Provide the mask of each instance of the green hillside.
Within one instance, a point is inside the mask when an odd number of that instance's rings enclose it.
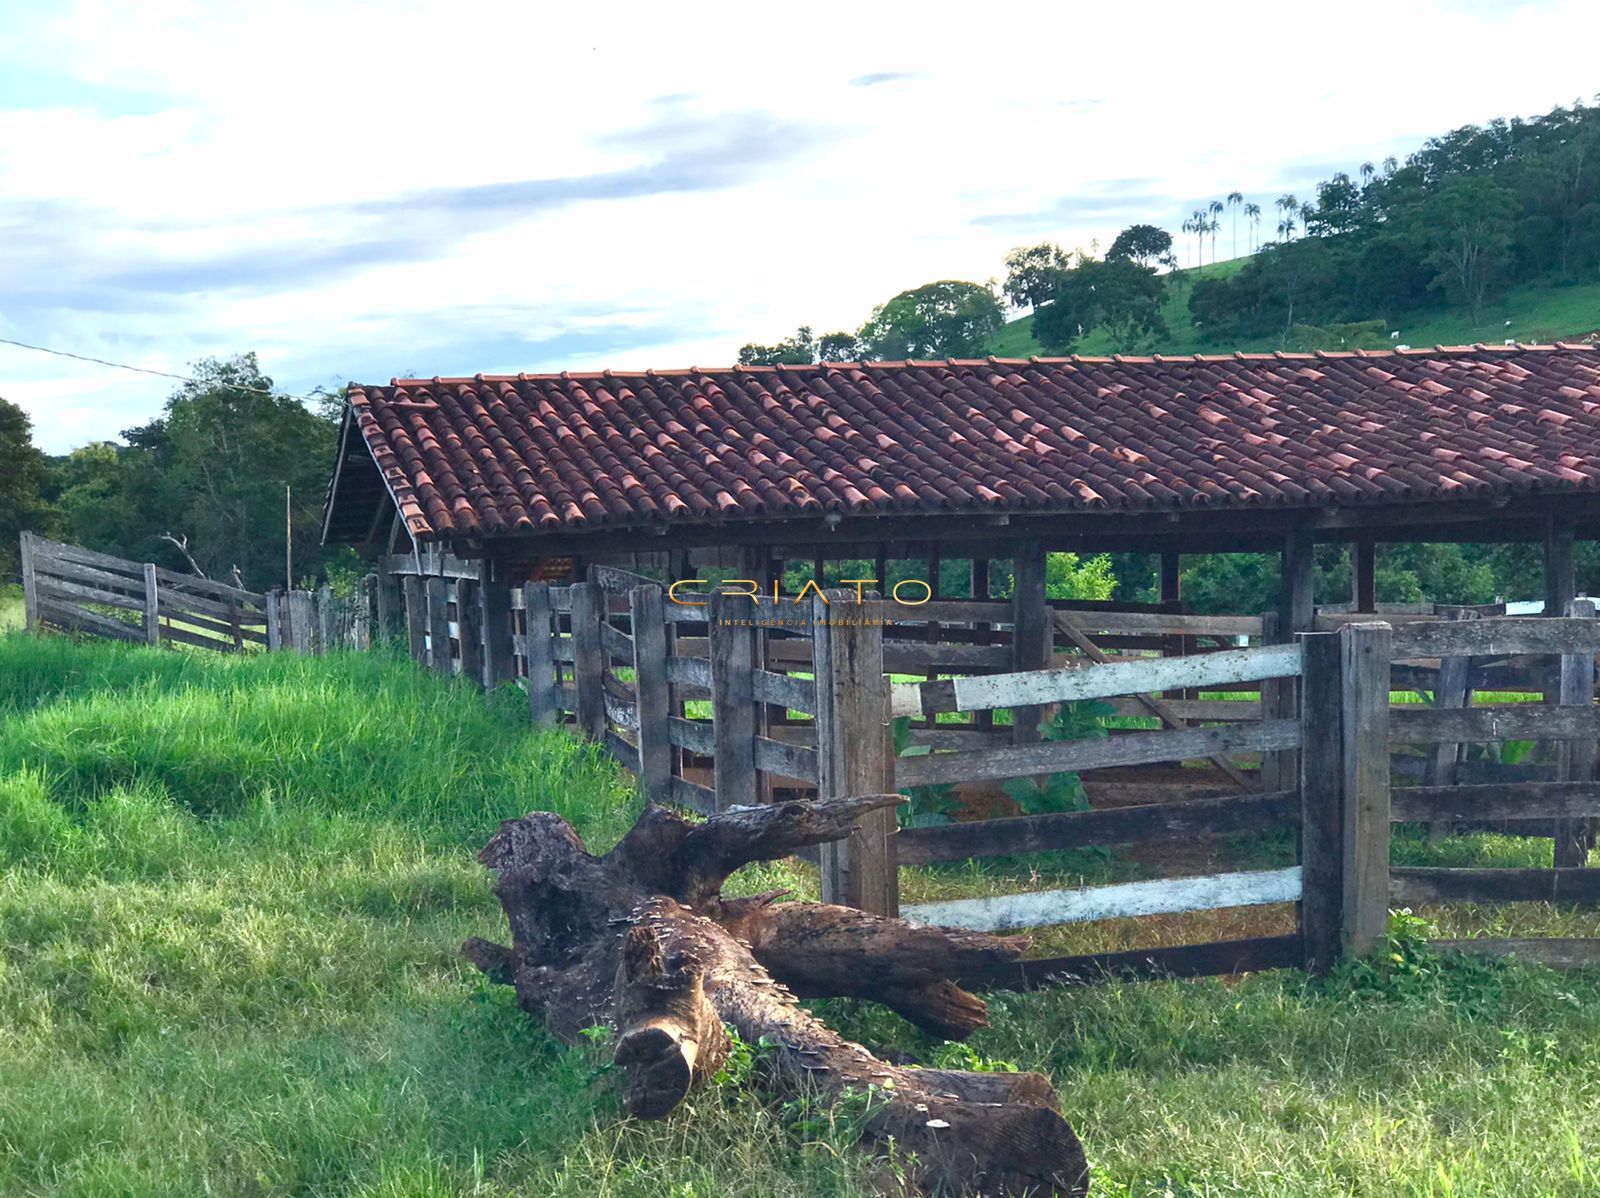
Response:
[[[1450,308],[1425,310],[1391,323],[1391,330],[1401,333],[1395,343],[1413,346],[1499,344],[1510,338],[1525,343],[1547,343],[1560,339],[1580,339],[1600,330],[1600,282],[1567,286],[1528,284],[1511,289],[1500,300],[1485,305],[1480,322],[1474,325],[1466,309]],[[1235,351],[1266,352],[1286,348],[1279,337],[1267,337],[1224,346],[1204,340],[1189,314],[1188,301],[1193,282],[1200,278],[1223,277],[1236,273],[1249,259],[1238,258],[1175,273],[1162,311],[1170,334],[1147,352],[1170,354],[1222,353]],[[1043,353],[1031,334],[1032,315],[1008,322],[989,343],[989,352],[1002,357],[1024,358]],[[1086,355],[1107,355],[1117,351],[1108,334],[1096,329],[1081,339],[1074,352]],[[1338,349],[1338,344],[1307,347]]]

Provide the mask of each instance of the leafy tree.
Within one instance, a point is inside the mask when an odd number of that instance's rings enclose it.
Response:
[[[1476,324],[1490,288],[1501,280],[1510,244],[1515,203],[1511,192],[1486,178],[1459,178],[1444,186],[1430,210],[1432,250],[1426,259],[1439,270],[1435,283],[1468,307]]]
[[[41,494],[45,481],[45,458],[33,443],[31,419],[20,406],[0,398],[0,578],[10,578],[19,569],[19,535],[23,530],[38,528],[49,514]]]
[[[864,356],[883,360],[975,357],[983,355],[987,342],[1004,324],[1004,314],[1000,301],[990,287],[969,282],[945,280],[900,293],[874,310],[858,336]]]
[[[1170,268],[1176,265],[1172,255],[1173,240],[1171,234],[1165,230],[1151,224],[1135,224],[1121,231],[1113,241],[1105,256],[1107,260],[1127,259],[1146,267],[1166,266]]]
[[[1065,273],[1051,302],[1038,310],[1033,323],[1033,336],[1048,353],[1069,353],[1077,339],[1093,328],[1105,328],[1119,350],[1126,352],[1167,332],[1161,308],[1166,292],[1166,280],[1152,268],[1143,266],[1128,258],[1104,259],[1082,259],[1074,269]]]
[[[825,362],[841,362],[858,360],[863,356],[856,334],[844,331],[822,334],[818,340],[817,349],[818,360]]]
[[[740,348],[737,359],[741,365],[811,364],[817,360],[817,344],[810,326],[800,326],[794,335],[772,345],[748,343]]]
[[[1004,259],[1007,273],[1002,289],[1006,297],[1016,306],[1035,310],[1050,298],[1056,287],[1059,275],[1069,269],[1071,256],[1055,244],[1042,243],[1034,246],[1016,248],[1009,252]]]

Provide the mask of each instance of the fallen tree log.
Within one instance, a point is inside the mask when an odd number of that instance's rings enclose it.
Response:
[[[879,1001],[935,1035],[960,1039],[987,1023],[987,1006],[949,978],[1018,959],[1027,939],[917,926],[833,905],[779,901],[781,893],[725,900],[721,885],[740,866],[846,836],[860,814],[904,801],[898,794],[857,798],[734,808],[696,824],[663,808],[650,807],[611,853],[593,857],[565,819],[543,812],[503,823],[479,857],[497,875],[496,890],[511,929],[510,948],[474,938],[461,947],[465,956],[497,982],[514,986],[522,1008],[570,1043],[593,1025],[614,1029],[615,1062],[626,1077],[625,1108],[638,1118],[663,1118],[722,1065],[730,1047],[726,1026],[749,1044],[766,1043],[754,1083],[784,1098],[838,1099],[848,1093],[873,1095],[863,1133],[864,1147],[894,1151],[910,1164],[913,1183],[928,1192],[975,1195],[1084,1195],[1089,1185],[1084,1155],[1047,1079],[1039,1074],[970,1073],[890,1065],[837,1034],[799,1005],[799,997],[849,996]]]

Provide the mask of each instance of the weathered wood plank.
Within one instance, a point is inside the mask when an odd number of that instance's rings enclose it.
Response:
[[[635,682],[639,723],[638,747],[640,788],[647,802],[665,803],[671,799],[672,747],[668,722],[670,710],[666,625],[663,612],[664,597],[660,585],[640,585],[629,592],[630,615],[633,632]]]
[[[1596,669],[1595,653],[1565,654],[1560,660],[1557,700],[1561,707],[1568,709],[1593,710]],[[1591,822],[1562,820],[1555,827],[1553,864],[1558,867],[1578,867],[1586,864],[1593,839]],[[1566,781],[1592,781],[1595,777],[1597,741],[1593,736],[1570,739],[1558,746],[1558,773]],[[1595,621],[1595,603],[1587,598],[1570,600],[1564,609],[1567,617]]]
[[[173,642],[224,652],[236,652],[236,646],[232,640],[215,637],[170,625],[163,625],[159,627],[160,641]]]
[[[1030,703],[1063,702],[1220,685],[1300,674],[1301,658],[1299,645],[1275,645],[1176,658],[1152,659],[1086,667],[962,678],[947,682],[896,685],[893,691],[893,714],[919,716],[936,712],[981,710]]]
[[[1391,792],[1391,818],[1393,822],[1441,822],[1490,821],[1531,818],[1579,819],[1600,816],[1600,781],[1554,781],[1441,786],[1395,787]]]
[[[484,683],[482,650],[481,594],[477,580],[459,579],[455,583],[456,589],[457,631],[459,670],[460,675],[481,687]]]
[[[1388,916],[1387,885],[1390,843],[1390,781],[1388,743],[1391,644],[1393,632],[1386,623],[1349,624],[1340,630],[1343,701],[1342,713],[1344,846],[1343,851],[1343,943],[1346,953],[1356,957],[1369,955],[1386,933]]]
[[[559,718],[555,688],[557,682],[556,665],[552,650],[552,615],[549,584],[541,582],[527,582],[523,588],[523,603],[526,621],[525,648],[530,716],[535,725],[547,726],[556,724]]]
[[[1190,839],[1199,836],[1297,825],[1300,817],[1298,793],[1291,791],[1097,810],[984,820],[932,827],[900,829],[897,840],[900,864],[911,865],[985,857],[1055,851],[1087,846]]]
[[[676,805],[705,814],[712,814],[717,810],[715,792],[711,789],[689,781],[680,777],[672,777],[671,782],[671,801]]]
[[[756,708],[750,680],[755,663],[755,628],[749,623],[750,601],[739,596],[714,595],[710,608],[709,640],[714,719],[714,787],[719,803],[728,806],[749,804],[756,801],[754,742],[756,734]]]
[[[643,575],[612,566],[595,564],[588,569],[589,580],[600,586],[605,592],[622,595],[626,595],[636,587],[643,585],[660,585],[658,581]]]
[[[1559,970],[1600,967],[1600,938],[1487,938],[1441,938],[1430,940],[1428,945],[1437,951],[1470,953],[1500,957],[1511,957]]]
[[[1415,905],[1435,903],[1532,901],[1590,903],[1600,902],[1600,869],[1576,868],[1471,868],[1393,867],[1390,872],[1388,900],[1391,905]]]
[[[817,781],[817,751],[813,748],[781,741],[757,735],[753,743],[753,756],[756,769],[803,781],[813,782]]]
[[[624,739],[616,733],[608,729],[606,733],[604,742],[611,755],[625,768],[637,776],[639,772],[639,761],[637,747]]]
[[[1600,652],[1600,623],[1592,619],[1508,616],[1462,621],[1434,621],[1408,625],[1395,631],[1393,650],[1396,660],[1430,657],[1591,653]]]
[[[33,555],[34,570],[42,578],[52,578],[76,582],[136,595],[143,595],[143,574],[142,563],[128,563],[128,572],[115,572],[57,558],[35,551]]]
[[[600,640],[600,629],[604,614],[604,593],[595,583],[576,583],[571,588],[571,643],[573,657],[578,729],[592,741],[604,743],[605,718],[603,675],[606,659]],[[559,646],[553,646],[559,658]]]
[[[50,560],[70,562],[99,567],[110,572],[124,574],[137,578],[142,578],[142,563],[137,563],[111,555],[33,535],[32,548],[35,559],[41,565]]]
[[[715,740],[711,721],[691,720],[678,717],[669,717],[669,735],[672,744],[702,755],[713,755],[715,751]]]
[[[635,704],[606,692],[603,696],[603,703],[607,720],[621,727],[637,732],[640,718]]]
[[[1304,672],[1301,683],[1301,716],[1305,738],[1299,754],[1299,786],[1302,804],[1299,855],[1303,873],[1300,917],[1305,953],[1305,968],[1323,974],[1337,962],[1341,950],[1343,921],[1344,799],[1343,701],[1344,661],[1338,632],[1322,632],[1303,636]]]
[[[996,731],[991,728],[939,725],[929,729],[912,729],[908,732],[911,745],[927,745],[936,750],[966,751],[981,748],[1000,747],[1011,744],[1009,734],[1003,731]]]
[[[264,595],[194,575],[180,573],[156,566],[157,580],[166,587],[173,588],[200,598],[206,598],[225,605],[252,608],[258,611],[264,608]]]
[[[31,531],[23,530],[20,537],[20,564],[24,597],[25,629],[29,632],[37,632],[39,628],[39,599],[36,587],[37,560],[36,555],[36,537]]]
[[[142,612],[147,608],[142,584],[137,593],[131,594],[123,592],[106,590],[100,587],[65,581],[49,575],[38,574],[35,581],[36,595],[43,597],[55,598],[71,602],[88,602],[130,611]]]
[[[1200,728],[1175,731],[1133,733],[1108,739],[1048,742],[1005,748],[897,759],[895,784],[900,787],[937,782],[975,781],[1204,758],[1225,754],[1293,748],[1300,746],[1300,723],[1294,720],[1276,720],[1257,724]]]
[[[483,649],[483,682],[486,688],[492,688],[512,679],[517,675],[512,648],[511,586],[505,580],[491,579],[489,567],[485,561],[478,583],[481,600],[481,630]],[[377,593],[382,598],[382,582],[380,578]],[[383,618],[380,610],[379,629],[383,629]]]
[[[843,600],[847,592],[839,591],[814,599],[813,673],[816,679],[817,797],[834,798],[894,791],[894,767],[881,627],[874,623],[831,624],[827,618],[829,599]],[[847,839],[820,846],[822,899],[893,917],[898,911],[898,867],[895,850],[896,811],[892,806],[863,816]]]
[[[1052,665],[1053,641],[1052,614],[1047,605],[1046,582],[1047,556],[1041,542],[1030,540],[1016,546],[1013,555],[1013,572],[1011,669],[1018,673],[1045,670]],[[1011,736],[1014,744],[1023,745],[1040,741],[1040,723],[1049,717],[1051,701],[1047,699],[1034,700],[1024,697],[1017,702],[1003,704],[1012,708]],[[955,686],[958,704],[961,697],[961,680]]]
[[[1258,721],[1263,718],[1262,705],[1258,700],[1195,700],[1167,699],[1161,701],[1172,717],[1180,722],[1187,721],[1212,722],[1243,722]],[[1117,698],[1109,702],[1118,715],[1139,717],[1152,715],[1140,696]]]
[[[815,715],[816,694],[814,681],[771,672],[766,670],[756,669],[751,675],[752,693],[758,702],[772,704],[810,715]]]
[[[691,685],[709,692],[712,684],[709,659],[701,657],[674,656],[666,660],[666,672],[668,681],[677,685]]]
[[[1457,709],[1395,706],[1389,713],[1389,738],[1391,744],[1424,744],[1444,741],[1487,742],[1522,739],[1592,738],[1600,734],[1600,708],[1564,708],[1525,703]]]
[[[449,613],[449,581],[442,577],[430,577],[425,580],[428,615],[428,663],[432,670],[447,677],[453,672],[454,662],[452,652]]]
[[[603,650],[615,658],[631,664],[633,653],[633,642],[631,637],[607,622],[600,624],[600,639]]]
[[[117,620],[112,617],[91,611],[69,602],[41,596],[37,601],[37,620],[42,625],[69,631],[92,631],[106,638],[141,643],[145,640],[143,630],[137,625]]]
[[[1180,878],[920,904],[903,907],[900,916],[913,923],[990,931],[1004,931],[1094,920],[1217,909],[1295,901],[1301,895],[1301,869],[1297,866],[1275,870],[1238,872],[1198,877]]]
[[[1071,986],[1118,980],[1205,977],[1301,966],[1301,940],[1296,933],[1209,943],[1019,961],[977,972],[959,974],[954,980],[965,988],[982,990],[1001,989],[1024,991],[1050,986]]]

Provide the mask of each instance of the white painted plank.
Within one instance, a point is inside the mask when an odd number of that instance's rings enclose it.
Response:
[[[1171,879],[902,906],[900,917],[915,924],[945,926],[981,931],[1001,931],[1110,918],[1218,909],[1298,900],[1301,895],[1301,868],[1297,866],[1278,870],[1238,872],[1200,877]]]
[[[1251,649],[1233,650],[1175,658],[1163,658],[1062,669],[964,677],[954,680],[955,711],[961,712],[1075,701],[1252,681],[1300,674],[1303,654],[1299,645],[1277,645]],[[899,684],[892,691],[892,715],[924,715],[922,696],[925,689],[938,684]]]

